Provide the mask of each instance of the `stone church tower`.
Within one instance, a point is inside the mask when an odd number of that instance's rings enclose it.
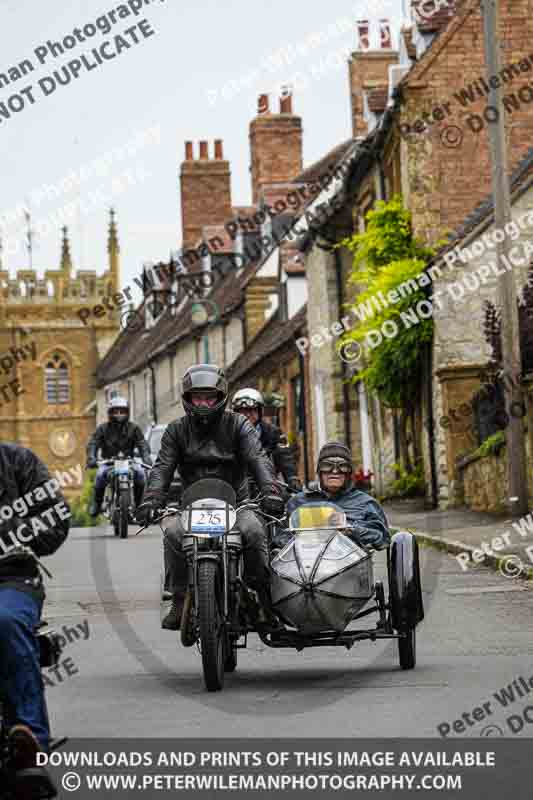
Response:
[[[105,316],[90,316],[84,324],[77,312],[101,304],[104,297],[119,292],[119,246],[114,213],[111,209],[108,237],[109,267],[100,278],[93,270],[73,271],[67,227],[63,228],[63,236],[60,266],[58,270],[47,270],[42,278],[38,278],[35,270],[18,270],[15,278],[10,278],[9,272],[0,270],[0,441],[17,443],[30,448],[45,462],[52,472],[73,470],[78,465],[85,466],[85,444],[95,427],[96,411],[95,369],[119,333],[119,320],[116,312],[107,311]],[[65,486],[66,495],[79,493],[80,483],[73,483],[70,490]]]

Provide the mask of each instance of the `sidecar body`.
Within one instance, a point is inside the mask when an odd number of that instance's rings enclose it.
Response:
[[[273,608],[286,624],[296,629],[302,634],[312,635],[327,631],[341,632],[373,596],[374,589],[372,556],[341,531],[347,527],[345,513],[332,503],[309,504],[298,509],[290,517],[290,531],[293,537],[272,561],[271,589]]]

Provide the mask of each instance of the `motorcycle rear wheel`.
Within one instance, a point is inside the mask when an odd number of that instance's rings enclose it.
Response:
[[[129,489],[121,489],[119,497],[118,511],[117,509],[120,538],[124,539],[128,537],[129,509]]]
[[[204,678],[205,685],[208,691],[218,691],[222,689],[224,684],[225,634],[223,620],[220,610],[220,599],[218,573],[218,565],[212,561],[201,561],[198,565],[198,619]]]

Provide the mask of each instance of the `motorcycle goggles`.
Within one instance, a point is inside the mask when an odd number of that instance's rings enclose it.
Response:
[[[246,409],[255,409],[260,407],[257,401],[251,398],[241,398],[232,404],[233,410]]]
[[[318,471],[323,472],[328,474],[336,472],[345,475],[351,474],[352,466],[345,460],[341,458],[329,458],[320,462],[318,466]]]

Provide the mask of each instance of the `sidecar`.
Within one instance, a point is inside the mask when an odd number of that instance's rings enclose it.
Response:
[[[350,530],[345,513],[333,503],[315,502],[300,507],[290,516],[289,524],[290,540],[271,562],[271,590],[273,609],[284,625],[281,630],[260,634],[264,642],[271,647],[295,647],[298,651],[306,647],[341,645],[350,648],[359,640],[398,639],[400,665],[405,669],[413,668],[416,662],[415,629],[424,616],[417,541],[412,533],[400,532],[395,534],[387,551],[388,599],[382,582],[374,582],[372,551],[358,544],[349,536]],[[378,620],[375,628],[360,630],[347,629],[350,623],[377,612]],[[376,604],[367,607],[372,598]]]

